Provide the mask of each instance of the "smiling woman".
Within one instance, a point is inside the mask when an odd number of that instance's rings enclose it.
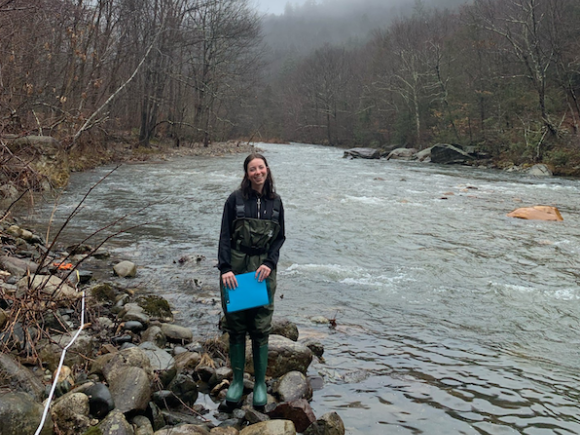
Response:
[[[252,341],[255,381],[253,400],[253,406],[257,408],[265,406],[267,399],[265,379],[268,357],[268,342],[274,308],[273,299],[276,287],[276,268],[279,256],[279,251],[285,239],[283,209],[281,200],[275,191],[273,178],[265,158],[262,154],[252,153],[244,161],[244,175],[240,188],[230,195],[224,207],[220,236],[218,257],[221,276],[220,284],[222,305],[226,320],[224,329],[229,333],[229,355],[233,373],[233,380],[226,396],[226,404],[230,407],[238,406],[241,402],[244,386],[245,351],[246,333]],[[237,289],[238,285],[236,275],[255,272],[255,278],[260,282],[266,281],[269,303],[242,311],[228,312],[227,303],[229,292]]]

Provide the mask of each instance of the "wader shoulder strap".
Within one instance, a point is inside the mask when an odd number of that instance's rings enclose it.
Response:
[[[236,205],[235,204],[236,212],[236,219],[243,219],[245,216],[245,208],[244,201],[241,190],[237,190],[235,193],[235,197]]]

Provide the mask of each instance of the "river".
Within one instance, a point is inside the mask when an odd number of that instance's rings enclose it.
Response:
[[[580,434],[579,396],[580,253],[580,181],[556,178],[535,178],[493,170],[397,161],[342,159],[342,150],[320,146],[258,144],[268,159],[285,208],[287,240],[281,252],[275,314],[296,321],[302,337],[316,337],[325,347],[324,361],[312,363],[309,374],[323,379],[323,387],[315,391],[312,406],[317,416],[336,410],[345,422],[348,434]],[[126,227],[142,225],[114,238],[107,245],[116,257],[132,260],[140,266],[135,288],[165,296],[176,309],[176,319],[199,335],[217,334],[218,321],[216,252],[223,201],[241,180],[243,155],[216,158],[183,158],[159,164],[123,165],[95,188],[62,238],[72,241],[152,202],[148,208],[123,220]],[[61,196],[54,220],[57,226],[110,167],[73,175],[67,191]],[[525,221],[506,217],[516,207],[552,204],[560,209],[564,222]],[[52,210],[49,203],[39,206],[30,223],[46,221]],[[335,329],[311,321],[317,315],[337,320]]]

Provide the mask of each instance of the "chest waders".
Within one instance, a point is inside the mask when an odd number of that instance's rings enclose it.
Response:
[[[222,307],[226,318],[224,328],[229,334],[229,353],[233,374],[233,379],[226,396],[226,403],[231,407],[239,405],[243,394],[243,377],[245,365],[245,348],[246,332],[250,336],[252,343],[252,352],[255,381],[254,386],[253,405],[256,409],[263,407],[267,402],[267,391],[265,380],[268,358],[268,341],[274,308],[274,298],[276,287],[276,270],[272,269],[266,283],[270,302],[268,305],[231,313],[227,312],[224,295],[226,291],[220,278]],[[236,218],[233,224],[231,243],[231,263],[233,274],[238,274],[256,271],[261,264],[266,260],[271,243],[277,236],[280,230],[279,219],[280,202],[279,197],[275,199],[272,219],[245,218],[243,197],[239,193],[236,197]]]

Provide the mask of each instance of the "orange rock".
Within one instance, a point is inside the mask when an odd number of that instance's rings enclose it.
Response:
[[[531,220],[554,221],[564,221],[559,211],[556,207],[546,206],[535,206],[533,207],[519,208],[506,215],[510,217]]]

